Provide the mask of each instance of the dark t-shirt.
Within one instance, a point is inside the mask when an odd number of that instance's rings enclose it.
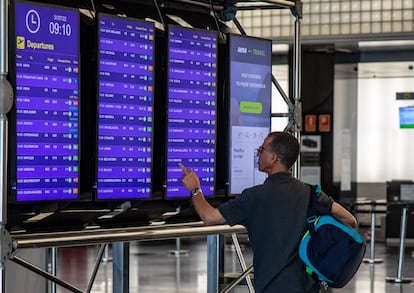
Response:
[[[263,184],[244,190],[241,195],[219,206],[219,210],[229,225],[241,224],[246,227],[253,251],[254,283],[256,293],[274,293],[278,292],[291,293],[319,292],[319,288],[316,282],[306,273],[304,265],[298,255],[298,246],[306,227],[306,214],[310,191],[309,186],[296,179],[289,173],[277,173],[268,177]]]

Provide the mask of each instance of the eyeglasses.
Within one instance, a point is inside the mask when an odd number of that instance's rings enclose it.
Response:
[[[271,152],[273,151],[262,146],[260,146],[260,147],[256,149],[256,153],[258,157],[264,150],[265,150],[269,152]]]

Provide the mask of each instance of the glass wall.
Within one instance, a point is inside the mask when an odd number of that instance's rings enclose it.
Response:
[[[302,36],[306,37],[335,36],[349,37],[349,35],[410,33],[414,32],[414,1],[410,0],[309,0],[303,2]],[[288,9],[278,9],[266,10],[262,10],[238,11],[236,16],[249,36],[251,35],[268,38],[281,38],[293,36],[294,28],[293,24],[294,18]]]

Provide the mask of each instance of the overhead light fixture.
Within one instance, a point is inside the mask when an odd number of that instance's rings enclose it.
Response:
[[[287,44],[272,44],[272,53],[288,53],[289,49],[289,45]]]
[[[389,40],[387,41],[364,41],[358,42],[359,49],[360,48],[371,48],[390,47],[397,47],[414,46],[414,41],[412,40]]]

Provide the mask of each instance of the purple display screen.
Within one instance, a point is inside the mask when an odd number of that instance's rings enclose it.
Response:
[[[181,181],[182,172],[178,165],[179,161],[197,173],[200,178],[201,187],[205,196],[214,196],[215,170],[216,106],[217,35],[213,32],[189,29],[171,26],[169,30],[168,94],[167,157],[167,185],[166,198],[172,198],[189,196],[189,192],[183,187]]]
[[[149,198],[151,194],[152,140],[153,110],[153,77],[154,27],[152,23],[100,14],[99,21],[99,91],[98,114],[97,177],[97,199]]]
[[[69,200],[78,198],[79,134],[79,108],[78,104],[79,86],[79,47],[78,43],[79,21],[78,11],[52,6],[44,6],[17,2],[15,8],[16,55],[16,201]]]

